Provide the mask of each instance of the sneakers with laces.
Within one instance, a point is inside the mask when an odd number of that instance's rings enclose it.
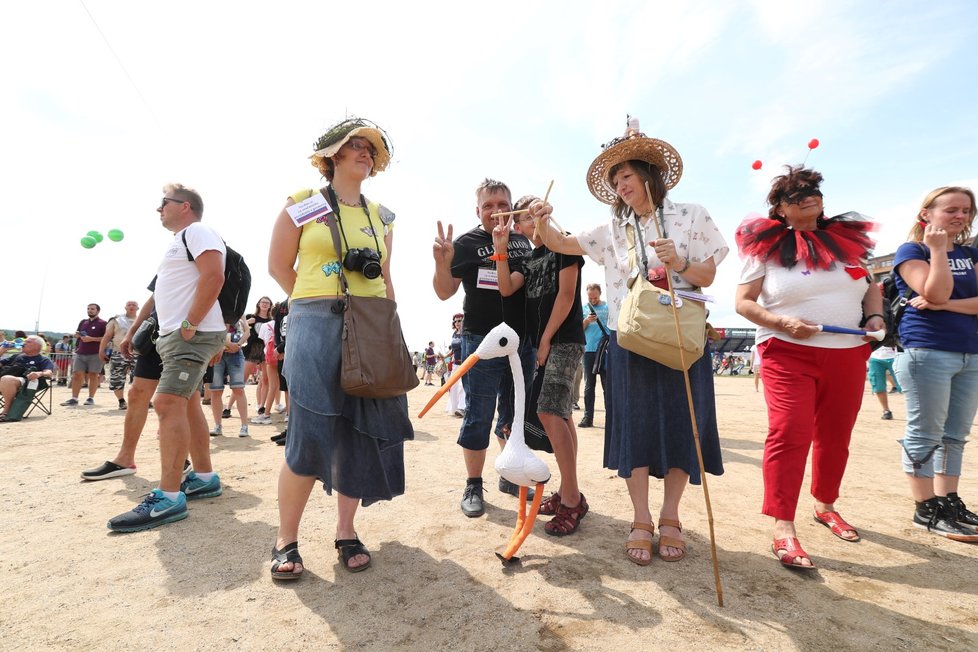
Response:
[[[191,472],[186,479],[181,484],[180,489],[185,495],[187,500],[193,500],[221,496],[223,489],[219,477],[216,473],[208,480],[202,480],[196,473]]]
[[[248,425],[246,424],[242,424],[239,430],[239,437],[247,437],[249,436],[249,432]]]
[[[500,476],[498,487],[499,491],[519,498],[520,486],[511,482]],[[532,488],[528,488],[527,500],[532,500],[535,494],[535,490]]]
[[[467,483],[463,493],[463,497],[461,501],[461,509],[464,515],[471,518],[477,517],[483,515],[485,510],[483,495],[483,485],[481,479],[477,481],[470,479]]]
[[[89,481],[96,481],[135,474],[136,470],[135,465],[128,467],[121,466],[110,461],[107,461],[98,467],[86,470],[81,473],[82,479]]]
[[[231,418],[231,411],[229,408],[225,408],[222,412],[222,418]]]
[[[143,502],[130,511],[119,515],[109,520],[106,526],[111,530],[118,532],[138,532],[183,519],[188,516],[186,499],[183,493],[179,493],[176,501],[168,499],[158,487],[145,496]]]
[[[222,425],[214,425],[209,432],[210,436],[214,437],[222,435]]]
[[[77,398],[70,398],[60,403],[61,406],[77,406],[79,403]]]
[[[253,418],[249,421],[253,424],[262,425],[267,425],[272,423],[271,417],[266,414],[261,414]]]
[[[968,526],[972,528],[978,528],[978,515],[968,510],[965,504],[960,498],[956,492],[949,492],[947,496],[947,500],[949,508],[953,512],[956,522],[960,525]]]
[[[925,501],[916,503],[916,507],[913,517],[913,522],[915,526],[937,535],[945,537],[951,540],[965,542],[978,542],[978,534],[974,529],[961,525],[957,521],[957,512],[950,504],[949,500],[944,497],[935,497]]]
[[[881,418],[884,420],[892,420],[893,418],[892,411],[888,410],[884,410]]]
[[[118,409],[123,411],[128,409],[127,408],[127,403],[125,399],[121,398],[118,402]]]
[[[95,404],[93,397],[89,397],[85,400],[84,405],[87,406],[94,406]]]
[[[181,479],[181,483],[185,481],[189,475],[189,474],[193,472],[193,468],[190,460],[186,459],[183,466],[182,474]]]
[[[280,414],[284,412],[285,412],[286,408],[283,404],[279,403],[275,406],[275,411]]]

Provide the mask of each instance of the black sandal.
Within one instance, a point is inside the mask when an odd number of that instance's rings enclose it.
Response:
[[[371,564],[371,555],[367,549],[358,538],[353,539],[339,540],[334,540],[334,547],[336,548],[346,570],[353,573],[360,572],[367,569]],[[358,555],[364,555],[368,557],[368,561],[364,564],[356,567],[349,566],[349,560]]]
[[[271,578],[281,580],[289,580],[298,579],[304,573],[304,566],[303,561],[298,551],[298,544],[297,541],[286,545],[283,549],[279,550],[273,546],[272,555]],[[294,568],[290,571],[278,571],[279,567],[285,563],[292,563]],[[297,574],[295,571],[295,564],[303,564],[303,568]]]

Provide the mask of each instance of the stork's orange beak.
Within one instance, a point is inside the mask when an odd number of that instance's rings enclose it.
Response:
[[[480,361],[479,355],[471,354],[456,370],[447,381],[445,385],[438,390],[419,414],[418,417],[422,418],[440,398],[446,394],[454,384],[460,380],[474,365]]]

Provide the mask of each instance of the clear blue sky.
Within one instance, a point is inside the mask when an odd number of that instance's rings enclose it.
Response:
[[[976,102],[978,3],[842,2],[809,3],[761,2],[456,3],[190,2],[145,3],[63,0],[46,3],[8,3],[3,7],[2,169],[5,285],[0,325],[30,330],[39,314],[42,330],[72,330],[91,300],[103,305],[103,317],[120,311],[129,297],[142,301],[168,239],[155,212],[164,182],[179,181],[199,189],[206,203],[204,219],[245,255],[255,273],[255,295],[283,296],[265,272],[268,232],[288,193],[321,183],[306,157],[320,132],[348,112],[371,118],[389,130],[396,151],[391,168],[366,184],[365,193],[397,212],[393,275],[409,346],[448,340],[449,316],[461,306],[460,297],[441,304],[430,288],[435,220],[454,222],[456,233],[475,225],[473,187],[486,175],[507,181],[516,194],[542,194],[552,178],[555,217],[571,231],[608,219],[608,210],[585,189],[584,174],[602,143],[623,131],[626,112],[641,117],[643,132],[672,142],[684,159],[685,175],[670,197],[707,206],[733,248],[733,229],[748,212],[761,211],[770,177],[785,163],[800,163],[813,136],[822,142],[808,162],[824,174],[826,212],[860,211],[882,222],[878,253],[887,253],[903,240],[922,196],[933,187],[954,183],[978,186]],[[720,326],[740,325],[731,300],[741,264],[734,251],[719,268],[713,321]],[[126,240],[83,250],[78,241],[88,230],[123,229]],[[602,280],[599,268],[589,263],[584,280]],[[749,168],[755,158],[765,162],[760,173]]]

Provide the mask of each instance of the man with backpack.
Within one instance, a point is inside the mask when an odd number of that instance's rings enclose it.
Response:
[[[209,361],[223,352],[226,328],[219,297],[225,284],[226,245],[214,230],[202,224],[203,202],[197,192],[180,184],[170,184],[164,187],[164,196],[158,209],[163,227],[175,234],[160,264],[153,296],[159,321],[157,350],[164,365],[153,404],[160,420],[161,482],[132,510],[115,517],[108,522],[109,529],[122,532],[139,531],[187,518],[187,500],[219,496],[222,492],[220,480],[211,467],[208,430],[197,391]],[[195,471],[182,481],[183,465],[189,450]]]

